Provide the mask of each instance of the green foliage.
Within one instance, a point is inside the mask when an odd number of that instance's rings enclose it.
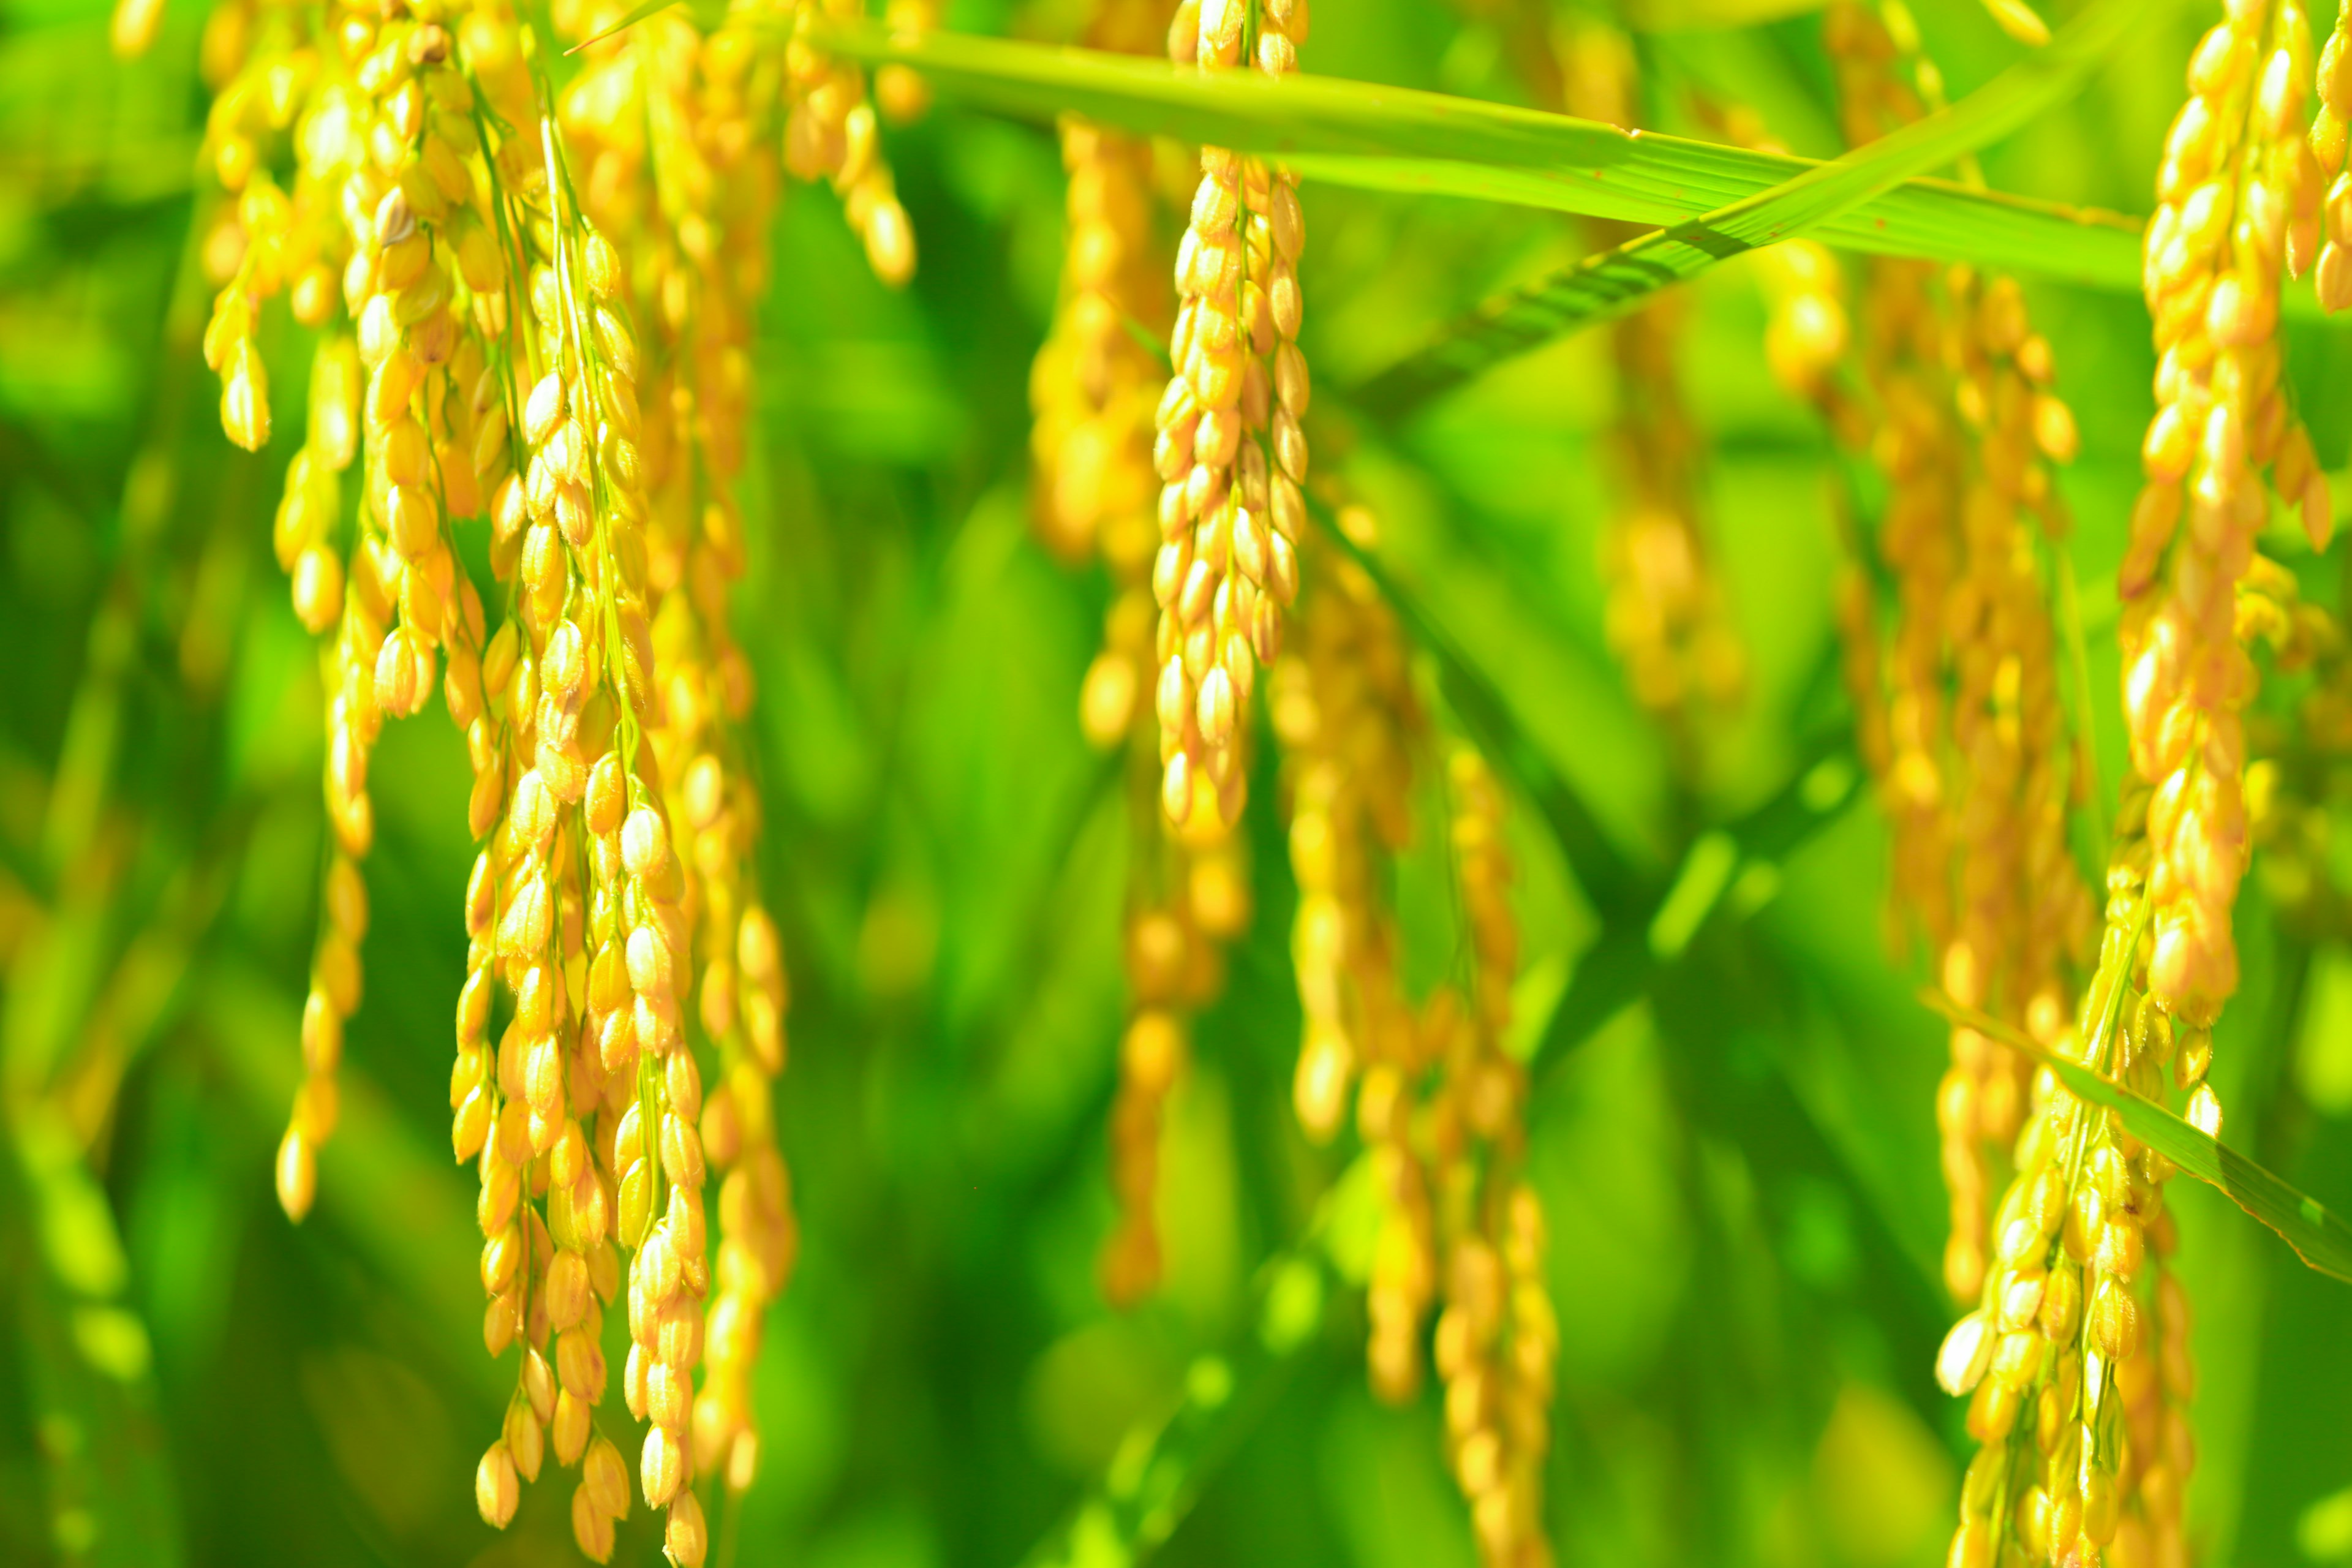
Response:
[[[947,100],[925,124],[890,134],[925,269],[905,295],[872,280],[836,201],[795,190],[775,233],[778,281],[761,318],[751,568],[737,618],[761,687],[755,763],[770,816],[761,870],[784,931],[794,998],[782,1139],[794,1173],[803,1256],[772,1315],[759,1391],[763,1466],[751,1492],[717,1511],[715,1561],[877,1568],[1067,1561],[1387,1567],[1472,1561],[1467,1522],[1438,1462],[1437,1396],[1392,1411],[1361,1377],[1361,1173],[1307,1144],[1287,1109],[1298,1016],[1270,762],[1253,782],[1256,915],[1171,1116],[1165,1292],[1131,1315],[1098,1300],[1094,1253],[1111,1218],[1104,1142],[1121,1006],[1118,925],[1129,840],[1117,765],[1094,756],[1074,721],[1108,587],[1029,536],[1024,397],[1061,265],[1062,179],[1041,121],[1080,110],[1289,156],[1307,176],[1308,358],[1328,386],[1371,391],[1496,295],[1542,298],[1580,261],[1560,213],[1661,225],[1703,221],[1748,245],[1807,226],[1854,251],[1968,258],[2035,281],[2084,456],[2063,487],[2080,526],[2061,547],[2095,600],[2119,554],[2148,407],[2135,223],[2194,30],[2188,7],[2084,6],[2038,64],[1970,6],[1920,7],[1958,107],[1920,142],[1833,164],[1825,68],[1801,5],[1661,0],[1634,8],[1652,106],[1671,132],[1688,89],[1737,89],[1805,158],[1720,149],[1671,133],[1635,139],[1514,102],[1498,29],[1424,0],[1330,5],[1306,58],[1315,72],[1280,89],[971,35],[896,44],[862,25],[827,32],[844,52],[915,60]],[[268,526],[290,448],[233,449],[197,352],[215,195],[190,174],[203,111],[200,15],[170,8],[153,52],[121,64],[93,0],[11,0],[0,8],[0,1561],[12,1565],[572,1561],[562,1489],[530,1490],[512,1531],[494,1536],[471,1505],[509,1370],[483,1356],[470,1182],[446,1160],[449,1016],[463,969],[463,742],[436,712],[390,726],[378,760],[365,997],[317,1211],[291,1227],[271,1196],[324,846],[313,649],[288,607]],[[1835,693],[1822,433],[1769,379],[1759,304],[1737,258],[1675,252],[1694,323],[1685,363],[1733,615],[1754,668],[1744,712],[1695,779],[1643,720],[1602,637],[1603,435],[1616,394],[1580,305],[1512,340],[1528,352],[1427,403],[1413,420],[1366,426],[1346,458],[1380,510],[1374,569],[1424,650],[1419,674],[1443,721],[1495,754],[1513,788],[1527,938],[1517,1046],[1535,1071],[1530,1165],[1552,1227],[1564,1341],[1549,1508],[1564,1563],[1843,1565],[1938,1562],[1957,1493],[1960,1414],[1933,1387],[1932,1357],[1948,1315],[1934,1117],[1939,1021],[1915,1003],[1927,976],[1883,931],[1884,837]],[[2200,1317],[2195,1532],[2210,1562],[2341,1561],[2352,1545],[2342,1412],[2352,1397],[2341,1285],[2305,1267],[2215,1192],[2181,1186],[2182,1273]],[[2340,1223],[2315,1236],[2294,1190],[2352,1196],[2352,952],[2274,919],[2258,875],[2239,919],[2246,983],[2219,1031],[2232,1151],[2182,1147],[2231,1193],[2341,1274]],[[1441,875],[1434,799],[1398,876],[1416,979],[1444,972],[1457,941]],[[2325,461],[2346,439],[2315,326],[2290,362]],[[2121,776],[2112,637],[2087,637],[2093,742],[2109,781]],[[276,385],[299,387],[310,345],[274,311],[263,342]],[[1979,146],[1990,194],[1924,176]],[[617,1562],[657,1561],[645,1510],[623,1525]],[[968,34],[1015,31],[1003,4],[957,8]],[[2328,573],[2280,543],[2315,598]]]
[[[2143,6],[2105,0],[2071,24],[2067,32],[1959,103],[1755,195],[1583,259],[1514,294],[1486,302],[1428,345],[1355,391],[1357,401],[1377,415],[1395,418],[1507,357],[1636,310],[1651,296],[1759,246],[1816,234],[1839,218],[1856,213],[1910,176],[1963,159],[2075,92],[2086,74],[2115,49]],[[1970,213],[1942,232],[1943,255],[1981,264],[2017,265],[1983,250],[1983,219]],[[2041,243],[2069,254],[2081,236],[2053,219]],[[2051,270],[2046,260],[2024,270]]]
[[[1871,253],[1981,260],[1984,264],[2136,289],[2139,281],[2136,224],[1926,180],[1897,185],[1905,172],[1946,162],[2017,125],[2068,89],[2143,8],[2104,8],[1968,111],[1924,124],[1900,143],[1822,170],[1790,157],[1607,126],[1505,105],[1308,75],[1276,85],[1248,72],[1213,77],[1130,57],[950,35],[895,39],[870,23],[835,23],[817,31],[826,47],[852,58],[917,65],[945,90],[992,109],[1041,121],[1073,111],[1133,131],[1202,140],[1277,156],[1311,180],[1382,192],[1448,195],[1651,225],[1697,219],[1746,247],[1820,227],[1823,237]]]
[[[1924,994],[1922,1000],[1957,1023],[1979,1030],[2050,1068],[2072,1092],[2115,1113],[2132,1136],[2166,1155],[2182,1170],[2224,1193],[2250,1215],[2281,1235],[2310,1268],[2352,1284],[2352,1227],[2317,1201],[2183,1120],[2079,1061],[2054,1053],[2015,1028],[1934,992]],[[2102,1036],[2114,1028],[2111,1016],[2099,1030]]]

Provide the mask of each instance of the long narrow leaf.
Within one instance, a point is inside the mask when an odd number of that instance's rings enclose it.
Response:
[[[1820,226],[1816,238],[1858,253],[1935,260],[1961,258],[1995,269],[2118,290],[2137,290],[2139,281],[2141,221],[2123,215],[1970,188],[1937,179],[1914,178]],[[1716,205],[1670,208],[1645,191],[1639,199],[1532,170],[1423,158],[1286,154],[1280,161],[1302,175],[1328,184],[1401,194],[1444,195],[1664,226],[1763,193],[1820,164],[1814,161],[1643,135],[1653,153],[1670,148],[1673,163],[1692,170],[1683,193],[1720,196]],[[2291,315],[2316,315],[2308,292],[2293,289],[2283,303]]]
[[[681,0],[643,0],[640,4],[594,35],[565,48],[563,52],[566,56],[577,55],[634,26],[638,23],[681,2]]]
[[[1208,1481],[1255,1426],[1324,1323],[1333,1287],[1327,1261],[1313,1243],[1322,1226],[1311,1226],[1307,1242],[1270,1260],[1262,1270],[1253,1325],[1222,1352],[1199,1356],[1188,1371],[1181,1402],[1166,1421],[1131,1430],[1101,1479],[1024,1559],[1025,1568],[1132,1568],[1165,1542],[1186,1517]]]
[[[13,1108],[0,1146],[0,1261],[21,1334],[19,1374],[39,1427],[46,1520],[63,1560],[104,1568],[169,1568],[185,1559],[147,1330],[128,1297],[128,1264],[108,1195],[54,1106],[29,1100]]]
[[[1136,1565],[1150,1554],[1176,1530],[1214,1473],[1244,1441],[1326,1319],[1341,1246],[1331,1235],[1335,1197],[1353,1184],[1343,1175],[1300,1243],[1263,1268],[1252,1326],[1222,1353],[1195,1361],[1177,1410],[1163,1422],[1131,1432],[1106,1475],[1025,1559],[1025,1568],[1094,1568],[1097,1564]],[[1700,840],[1726,839],[1732,847],[1731,871],[1774,864],[1797,851],[1852,801],[1858,778],[1844,738],[1823,747],[1783,789],[1724,829]],[[1867,1191],[1781,1084],[1769,1092],[1783,1159],[1811,1174],[1841,1182],[1867,1206]],[[1715,879],[1690,868],[1706,853],[1697,849],[1663,894],[1633,892],[1626,906],[1644,911],[1685,902],[1692,926],[1702,923],[1737,883],[1735,875]],[[1438,654],[1442,672],[1496,704],[1485,716],[1496,731],[1480,735],[1481,743],[1528,746],[1481,676],[1446,648]],[[1376,576],[1391,606],[1418,638],[1437,637],[1434,626],[1391,579]],[[1642,921],[1619,919],[1603,940],[1628,931],[1643,956],[1624,1001],[1638,994],[1661,961],[1643,945]],[[1896,1310],[1914,1316],[1933,1289],[1893,1288],[1907,1300]],[[1377,560],[1331,531],[1370,573],[1380,572]],[[1900,1251],[1883,1226],[1869,1233],[1869,1241],[1893,1256]]]
[[[1276,81],[1252,70],[1211,73],[1134,56],[941,32],[895,37],[872,22],[846,20],[822,23],[810,35],[818,47],[853,58],[914,65],[940,89],[1005,113],[1048,119],[1067,111],[1132,130],[1271,154],[1306,153],[1447,160],[1500,167],[1567,172],[1594,186],[1613,185],[1624,202],[1686,203],[1675,188],[1705,174],[1615,127],[1534,110],[1304,73]]]
[[[1662,226],[1715,213],[1822,167],[1818,162],[1609,126],[1527,109],[1307,74],[1275,82],[1244,70],[1211,75],[1132,57],[945,33],[895,38],[873,23],[832,20],[813,29],[813,41],[848,58],[914,65],[941,91],[997,111],[1046,121],[1071,111],[1131,131],[1212,142],[1274,157],[1309,179],[1376,190],[1456,196]],[[1819,224],[1823,241],[1868,253],[1970,260],[1990,267],[2123,289],[2139,287],[2139,226],[2136,219],[1912,178]]]
[[[1887,1340],[1889,1381],[1926,1422],[1941,1421],[1949,1405],[1931,1376],[1935,1352],[1948,1324],[1948,1302],[1932,1240],[1907,1224],[1883,1180],[1874,1180],[1855,1154],[1851,1130],[1824,1113],[1821,1096],[1807,1094],[1784,1052],[1761,1044],[1766,1033],[1748,1026],[1774,1005],[1765,995],[1778,981],[1723,965],[1709,981],[1655,989],[1650,1017],[1671,1059],[1677,1098],[1695,1125],[1739,1151],[1765,1211],[1785,1224],[1827,1192],[1842,1194],[1855,1266],[1833,1286],[1795,1271],[1787,1282],[1798,1300],[1792,1351],[1810,1339],[1814,1314],[1842,1301],[1864,1309]]]
[[[320,1178],[320,1212],[311,1218],[337,1226],[387,1279],[402,1282],[411,1304],[443,1342],[459,1347],[456,1360],[471,1382],[470,1394],[486,1404],[512,1385],[510,1367],[463,1351],[477,1332],[483,1301],[467,1261],[479,1243],[463,1180],[439,1151],[416,1139],[382,1091],[358,1068],[347,1061],[340,1072],[341,1109],[336,1133],[321,1153]],[[298,1077],[299,1004],[246,964],[223,962],[205,974],[193,1005],[214,1043],[215,1066],[264,1127],[282,1117]]]
[[[1435,660],[1445,696],[1478,745],[1520,789],[1548,826],[1579,884],[1597,908],[1610,909],[1642,898],[1641,879],[1602,829],[1594,812],[1559,773],[1514,719],[1503,696],[1373,554],[1350,539],[1328,516],[1316,514],[1327,536],[1371,578],[1416,645]]]
[[[1751,26],[1821,9],[1827,0],[1621,0],[1621,11],[1628,26],[1652,32],[1728,28]]]
[[[1561,1058],[1640,995],[1683,956],[1700,930],[1741,887],[1776,879],[1780,866],[1840,816],[1860,794],[1861,773],[1853,758],[1851,736],[1842,734],[1822,744],[1770,797],[1744,816],[1692,841],[1673,879],[1646,900],[1620,912],[1579,962],[1576,973],[1538,1042],[1531,1068],[1538,1072],[1556,1068]]]
[[[1533,805],[1571,870],[1603,918],[1602,932],[1581,960],[1536,1050],[1535,1068],[1549,1067],[1643,992],[1744,880],[1776,878],[1780,865],[1839,817],[1858,795],[1861,777],[1847,733],[1821,742],[1778,791],[1746,814],[1693,841],[1670,879],[1657,880],[1638,871],[1611,842],[1591,808],[1558,773],[1515,719],[1501,694],[1461,651],[1404,584],[1318,508],[1313,512],[1325,535],[1370,577],[1415,644],[1435,660],[1444,693],[1471,735]]]
[[[1505,359],[1630,310],[1659,290],[1695,277],[1717,263],[1764,245],[1814,232],[1910,177],[1948,163],[1998,139],[2074,92],[2122,39],[2130,20],[2147,15],[2145,0],[2103,0],[2075,18],[2048,48],[2032,56],[1959,102],[1827,164],[1813,166],[1764,193],[1570,265],[1531,285],[1491,300],[1441,331],[1431,343],[1371,378],[1351,399],[1370,415],[1396,418]]]
[[[1934,990],[1927,990],[1920,1000],[1949,1020],[2021,1052],[2053,1071],[2072,1094],[2117,1113],[2129,1134],[2163,1154],[2186,1173],[2221,1190],[2246,1213],[2277,1233],[2315,1270],[2352,1283],[2352,1225],[2260,1164],[2225,1146],[2153,1101],[2144,1098],[2079,1062],[2053,1051],[2021,1031]]]

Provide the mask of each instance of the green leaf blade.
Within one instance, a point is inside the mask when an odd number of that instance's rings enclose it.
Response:
[[[1821,231],[1909,180],[1999,139],[2074,91],[2125,37],[2129,20],[2147,9],[2127,0],[2104,0],[2070,24],[2059,39],[1961,101],[1828,163],[1813,165],[1759,194],[1573,264],[1528,287],[1489,302],[1443,330],[1429,346],[1374,376],[1357,392],[1355,401],[1377,417],[1401,418],[1496,363],[1629,311],[1653,295],[1750,249]],[[1960,254],[1978,260],[1971,232],[1937,233],[1931,208],[1927,233],[1906,237],[1913,243],[1938,238],[1962,245]],[[1878,240],[1894,226],[1884,214],[1858,235],[1847,225],[1834,237]],[[1969,194],[1950,186],[1946,199]],[[2094,234],[2112,226],[2089,224]]]
[[[1601,827],[1597,814],[1556,771],[1513,716],[1504,697],[1373,552],[1360,545],[1318,508],[1315,514],[1327,537],[1373,581],[1416,645],[1435,660],[1445,696],[1477,745],[1518,787],[1543,819],[1577,880],[1596,906],[1606,909],[1649,900],[1643,879]]]
[[[2131,1136],[2165,1155],[2181,1170],[2220,1190],[2248,1215],[2275,1232],[2315,1270],[2352,1284],[2352,1225],[2256,1162],[2225,1146],[2153,1101],[2137,1095],[2081,1062],[2058,1054],[2007,1024],[1932,990],[1921,993],[1923,1003],[1955,1024],[1966,1026],[2026,1055],[2055,1073],[2070,1092],[2116,1113]]]
[[[1873,254],[1976,259],[1981,264],[2126,290],[2139,287],[2138,220],[1920,178],[1888,179],[1876,164],[1859,174],[1843,165],[1605,125],[1533,110],[1304,73],[1275,82],[1244,70],[1213,74],[1130,56],[940,32],[906,38],[867,21],[827,20],[811,29],[811,42],[846,59],[914,66],[941,92],[988,110],[1048,123],[1071,112],[1131,132],[1206,142],[1277,159],[1305,178],[1365,189],[1486,201],[1663,227],[1715,214],[1805,181],[1802,198],[1823,241]],[[1970,112],[1994,129],[1977,146],[2031,117],[2042,98],[2002,96]],[[2074,58],[2050,53],[2009,92],[2045,94]],[[1732,232],[1748,245],[1770,242],[1789,233],[1776,209]],[[1932,149],[1905,166],[1933,167],[1958,152]],[[1869,186],[1859,206],[1843,206],[1854,180]],[[2116,0],[2074,26],[2112,17]]]

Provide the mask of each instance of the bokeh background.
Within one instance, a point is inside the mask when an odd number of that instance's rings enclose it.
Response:
[[[1095,1283],[1110,1218],[1105,1119],[1123,1005],[1117,959],[1129,841],[1117,764],[1087,749],[1075,722],[1108,585],[1055,563],[1027,528],[1027,374],[1056,297],[1063,177],[1051,131],[944,105],[888,143],[924,254],[903,294],[873,279],[828,191],[796,188],[778,218],[737,623],[761,682],[754,760],[771,813],[761,873],[784,928],[794,999],[782,1130],[806,1240],[768,1327],[757,1485],[717,1514],[715,1561],[950,1568],[1072,1549],[1071,1514],[1186,1407],[1168,1562],[1441,1568],[1473,1561],[1465,1515],[1438,1459],[1440,1412],[1378,1405],[1365,1390],[1347,1152],[1315,1150],[1296,1131],[1293,897],[1265,763],[1249,821],[1257,907],[1170,1121],[1165,1289],[1114,1314]],[[469,858],[462,744],[436,701],[386,727],[365,1000],[350,1030],[344,1123],[306,1224],[278,1211],[268,1173],[297,1061],[321,850],[320,682],[267,543],[292,436],[251,456],[223,438],[197,346],[216,192],[195,171],[205,100],[195,72],[201,0],[172,0],[156,47],[122,65],[97,0],[0,2],[0,1563],[278,1564],[575,1562],[564,1489],[529,1489],[514,1527],[489,1531],[469,1480],[512,1374],[482,1356],[469,1176],[447,1157],[446,1070]],[[1664,886],[1726,824],[1796,812],[1786,845],[1752,856],[1669,960],[1630,973],[1634,999],[1572,1030],[1553,1011],[1626,911],[1594,904],[1522,801],[1520,1047],[1536,1060],[1530,1165],[1552,1221],[1551,1285],[1563,1321],[1549,1512],[1564,1563],[1852,1565],[1939,1561],[1967,1447],[1928,1372],[1947,1305],[1932,1095],[1945,1056],[1913,956],[1889,948],[1883,827],[1854,787],[1829,598],[1834,457],[1811,415],[1775,387],[1760,353],[1764,306],[1746,267],[1718,268],[1686,300],[1684,373],[1751,692],[1683,788],[1606,654],[1599,535],[1614,387],[1600,339],[1506,365],[1401,429],[1361,428],[1347,466],[1380,510],[1383,561],[1646,880]],[[2204,1562],[2352,1562],[2352,1298],[2208,1190],[2175,1184],[2198,1317],[2194,1533]],[[1306,348],[1332,384],[1368,373],[1497,286],[1565,260],[1587,242],[1567,218],[1309,186]],[[2220,1032],[2228,1139],[2322,1198],[2352,1202],[2352,951],[2273,919],[2260,875],[2239,924],[2246,984]],[[2079,572],[2106,780],[2120,776],[2109,587],[2149,405],[2146,318],[2136,297],[2030,285],[2083,432],[2070,548]],[[2156,153],[2203,18],[2163,2],[2079,100],[1990,151],[1995,186],[2145,211]],[[1649,115],[1677,129],[1695,93],[1752,106],[1796,152],[1834,152],[1817,17],[1715,0],[1635,10]],[[1500,26],[1432,0],[1328,4],[1308,70],[1524,101]],[[2325,463],[2352,442],[2342,332],[2298,328],[2294,381]],[[1957,94],[2020,56],[1971,5],[1924,6],[1924,36]],[[1454,939],[1427,832],[1401,870],[1410,969],[1442,973]],[[1038,38],[1072,36],[1072,0],[957,0],[948,25]],[[308,337],[273,311],[262,340],[278,387],[300,387]],[[2278,548],[2326,603],[2336,567]],[[658,1552],[640,1507],[616,1561]],[[1197,1396],[1222,1369],[1231,1395],[1204,1417]]]

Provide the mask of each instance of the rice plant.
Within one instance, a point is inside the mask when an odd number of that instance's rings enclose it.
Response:
[[[1316,1563],[2146,1565],[2352,1562],[2350,1299],[2352,894],[2352,646],[2331,538],[2352,425],[2336,314],[2352,303],[2352,22],[2289,1],[1372,0],[1312,16],[1309,0],[653,0],[15,1],[0,12],[0,591],[10,652],[0,727],[0,1561],[28,1563]]]

